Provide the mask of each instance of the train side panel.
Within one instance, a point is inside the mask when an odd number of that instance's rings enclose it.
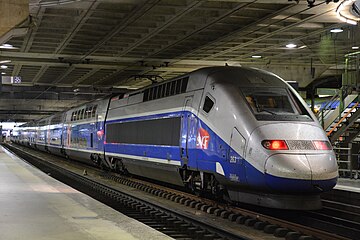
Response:
[[[64,112],[60,114],[54,115],[54,116],[50,118],[49,122],[48,133],[48,139],[47,143],[48,151],[53,154],[61,156],[63,156],[63,145],[62,136],[63,128],[64,116]]]
[[[142,92],[120,99],[113,99],[110,104],[106,125],[105,153],[108,161],[122,164],[128,172],[138,175],[163,181],[183,186],[183,182],[178,169],[186,165],[190,168],[197,168],[196,158],[188,150],[195,146],[196,133],[195,129],[196,125],[195,121],[203,89],[194,90],[189,92],[183,89],[184,93],[179,93],[172,96],[156,99],[158,89],[156,86],[147,92]],[[170,82],[169,85],[160,87],[165,95],[168,90],[171,95],[172,84]]]
[[[65,113],[65,121],[62,132],[64,155],[72,159],[88,163],[101,164],[104,157],[103,145],[104,125],[109,99],[108,98],[101,100],[92,102],[70,110]]]
[[[49,122],[50,118],[46,118],[42,119],[37,122],[36,123],[36,140],[35,145],[36,143],[36,148],[40,150],[41,151],[48,151],[48,146],[47,146],[49,135]]]

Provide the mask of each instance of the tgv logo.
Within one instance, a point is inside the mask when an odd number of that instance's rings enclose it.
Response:
[[[204,149],[208,149],[208,145],[210,140],[210,136],[208,132],[204,129],[203,128],[199,128],[197,136],[197,140],[196,147],[199,148]]]

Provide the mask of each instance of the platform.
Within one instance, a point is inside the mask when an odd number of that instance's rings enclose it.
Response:
[[[42,240],[56,240],[91,239],[95,240],[142,239],[171,239],[171,238],[139,222],[120,213],[82,193],[50,177],[44,173],[24,162],[1,147],[0,148],[0,239],[13,240],[31,239]]]
[[[336,183],[335,189],[346,191],[355,192],[360,193],[360,179],[355,179],[343,178],[339,178],[338,181],[337,185]]]
[[[335,189],[346,191],[348,191],[360,193],[360,179],[356,179],[339,178],[338,181],[337,186],[336,184]]]

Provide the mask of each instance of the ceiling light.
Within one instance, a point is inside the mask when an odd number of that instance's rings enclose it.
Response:
[[[2,44],[1,46],[0,44],[0,49],[17,49],[19,48],[12,46],[14,45],[8,44]]]
[[[297,45],[292,43],[288,44],[287,43],[286,48],[293,48],[297,47]]]
[[[3,72],[0,74],[4,75],[7,73]]]
[[[254,55],[250,57],[254,58],[261,58],[263,56],[257,55]]]
[[[333,33],[339,33],[343,32],[343,29],[339,28],[333,28],[335,29],[331,29],[330,32]]]
[[[353,46],[352,49],[355,50],[359,49],[359,47],[357,46]]]
[[[298,48],[298,49],[302,49],[308,47],[305,45],[303,45]]]
[[[7,69],[9,67],[5,65],[1,65],[0,68],[3,69]]]
[[[0,60],[0,64],[9,63],[12,61],[10,60],[2,60],[1,62]]]

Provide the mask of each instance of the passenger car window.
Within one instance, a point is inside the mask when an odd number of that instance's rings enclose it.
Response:
[[[92,112],[91,117],[95,117],[96,115],[97,105],[95,105],[92,110]]]
[[[214,101],[208,96],[206,96],[205,99],[203,107],[203,110],[207,113],[209,113],[212,108],[214,105]]]
[[[80,120],[80,110],[78,110],[77,113],[77,120]]]

